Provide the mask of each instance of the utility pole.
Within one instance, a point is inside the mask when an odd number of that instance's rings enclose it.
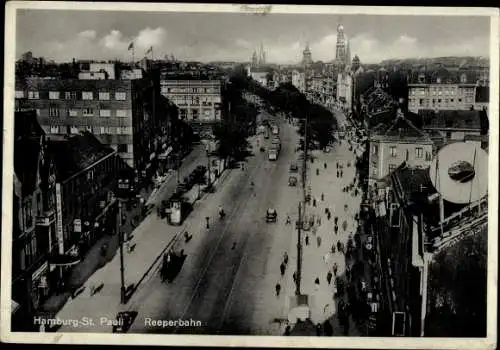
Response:
[[[300,288],[301,286],[301,278],[302,256],[302,240],[301,236],[302,224],[302,217],[301,202],[299,202],[298,207],[298,223],[297,228],[298,232],[297,251],[297,268],[296,289],[295,294],[300,296],[301,292]]]
[[[120,267],[121,287],[120,292],[121,298],[121,303],[124,304],[126,303],[126,291],[125,287],[124,266],[124,254],[123,249],[124,241],[124,237],[123,233],[121,229],[121,215],[122,203],[120,198],[117,198],[118,203],[117,220],[117,232],[119,235],[120,258]]]

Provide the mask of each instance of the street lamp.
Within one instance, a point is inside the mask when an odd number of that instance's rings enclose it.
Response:
[[[124,240],[124,235],[121,229],[122,223],[121,221],[122,201],[125,197],[126,193],[128,193],[130,189],[130,184],[128,179],[118,179],[117,204],[118,208],[117,213],[117,224],[116,226],[117,234],[119,234],[120,261],[120,269],[121,285],[120,289],[121,303],[124,304],[126,303],[126,293],[124,271],[124,254],[123,250]]]

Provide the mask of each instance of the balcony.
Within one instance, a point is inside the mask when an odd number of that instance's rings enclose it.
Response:
[[[45,212],[44,213],[36,218],[36,225],[38,226],[47,227],[51,225],[55,220],[55,211],[53,210]]]

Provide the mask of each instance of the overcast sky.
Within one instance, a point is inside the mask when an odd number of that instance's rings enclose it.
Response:
[[[309,40],[314,60],[331,61],[335,57],[336,27],[341,22],[350,41],[351,55],[357,54],[363,63],[375,63],[385,59],[448,56],[489,56],[489,44],[490,22],[488,17],[417,16],[301,14],[270,14],[265,16],[237,13],[168,13],[48,10],[17,10],[16,58],[30,49],[36,57],[40,56],[58,61],[69,61],[73,58],[82,59],[130,59],[130,54],[127,50],[129,43],[135,41],[135,58],[141,58],[150,46],[154,47],[154,57],[158,58],[171,53],[178,59],[206,61],[219,60],[249,61],[253,51],[262,41],[266,50],[268,61],[275,63],[295,63],[300,60],[305,44]]]

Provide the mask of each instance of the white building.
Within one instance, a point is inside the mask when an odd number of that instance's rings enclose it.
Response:
[[[292,72],[292,85],[294,85],[300,92],[305,93],[306,89],[306,75],[304,71],[302,70],[294,69]]]

